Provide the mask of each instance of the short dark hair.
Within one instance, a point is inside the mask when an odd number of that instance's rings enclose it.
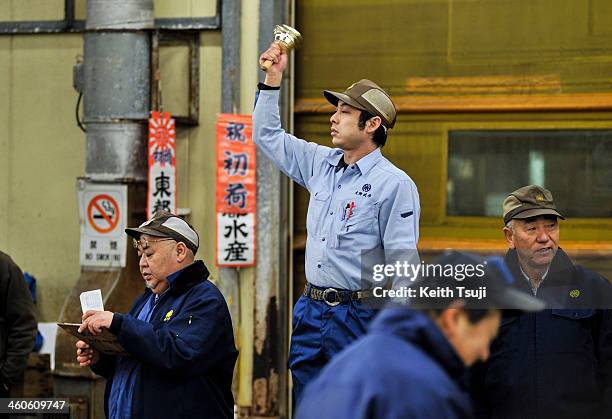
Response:
[[[381,148],[385,145],[387,137],[387,128],[382,125],[382,120],[380,125],[374,133],[373,137],[373,141],[375,142],[377,146]],[[374,115],[365,110],[361,110],[361,112],[358,123],[358,127],[361,131],[365,128],[366,121],[374,117]]]

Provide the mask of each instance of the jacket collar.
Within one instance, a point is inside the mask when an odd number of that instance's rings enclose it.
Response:
[[[210,275],[209,271],[203,262],[204,261],[198,260],[185,268],[177,272],[178,276],[174,277],[170,284],[170,289],[168,290],[172,293],[179,293],[195,285],[208,279]]]

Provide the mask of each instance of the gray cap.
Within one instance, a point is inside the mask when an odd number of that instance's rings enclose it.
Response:
[[[173,239],[178,242],[183,242],[195,255],[199,246],[199,237],[197,233],[190,224],[178,216],[166,211],[157,211],[151,219],[146,221],[137,227],[124,229],[129,236],[139,239],[142,234],[146,234],[151,236],[169,238]]]
[[[565,219],[558,211],[554,203],[552,194],[549,190],[537,185],[529,185],[518,189],[510,194],[503,202],[503,213],[504,225],[513,219],[524,219],[544,215],[552,215],[560,218]]]
[[[326,90],[324,92],[324,96],[332,105],[337,106],[339,100],[358,109],[366,111],[375,116],[380,116],[382,123],[386,128],[392,128],[396,120],[396,109],[394,104],[389,95],[379,86],[375,83],[367,79],[363,79],[348,87],[347,90],[342,93]]]

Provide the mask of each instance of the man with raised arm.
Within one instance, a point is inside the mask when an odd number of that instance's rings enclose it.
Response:
[[[299,401],[303,388],[335,354],[365,332],[366,325],[375,313],[363,301],[372,297],[372,291],[361,284],[361,252],[377,249],[416,250],[418,238],[420,206],[416,185],[408,175],[383,157],[381,150],[386,141],[388,132],[396,123],[396,108],[388,94],[374,82],[364,79],[353,84],[343,92],[324,91],[325,97],[335,108],[330,120],[330,132],[335,149],[297,138],[281,128],[278,103],[281,80],[287,65],[287,54],[275,43],[260,56],[260,65],[269,60],[274,62],[266,72],[265,83],[260,83],[253,118],[253,137],[256,144],[281,171],[310,192],[307,220],[306,264],[305,269],[307,283],[303,295],[295,305],[289,363],[293,378],[294,402]]]

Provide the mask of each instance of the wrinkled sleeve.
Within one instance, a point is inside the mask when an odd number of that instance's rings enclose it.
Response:
[[[200,296],[192,296],[166,326],[155,330],[152,324],[138,319],[132,316],[115,313],[110,330],[117,335],[119,341],[126,351],[142,363],[150,365],[164,372],[178,376],[190,377],[205,374],[235,352],[231,323],[228,311],[222,296],[211,293]]]
[[[405,250],[406,249],[417,249],[419,234],[420,203],[418,192],[415,184],[410,180],[403,180],[398,182],[390,192],[390,196],[381,206],[379,219],[382,243],[385,249]]]
[[[326,155],[330,149],[312,142],[305,141],[285,132],[281,125],[278,103],[279,95],[279,90],[261,90],[258,94],[253,115],[253,140],[262,152],[284,173],[296,182],[310,190],[309,185],[310,179],[313,175],[318,156]]]

